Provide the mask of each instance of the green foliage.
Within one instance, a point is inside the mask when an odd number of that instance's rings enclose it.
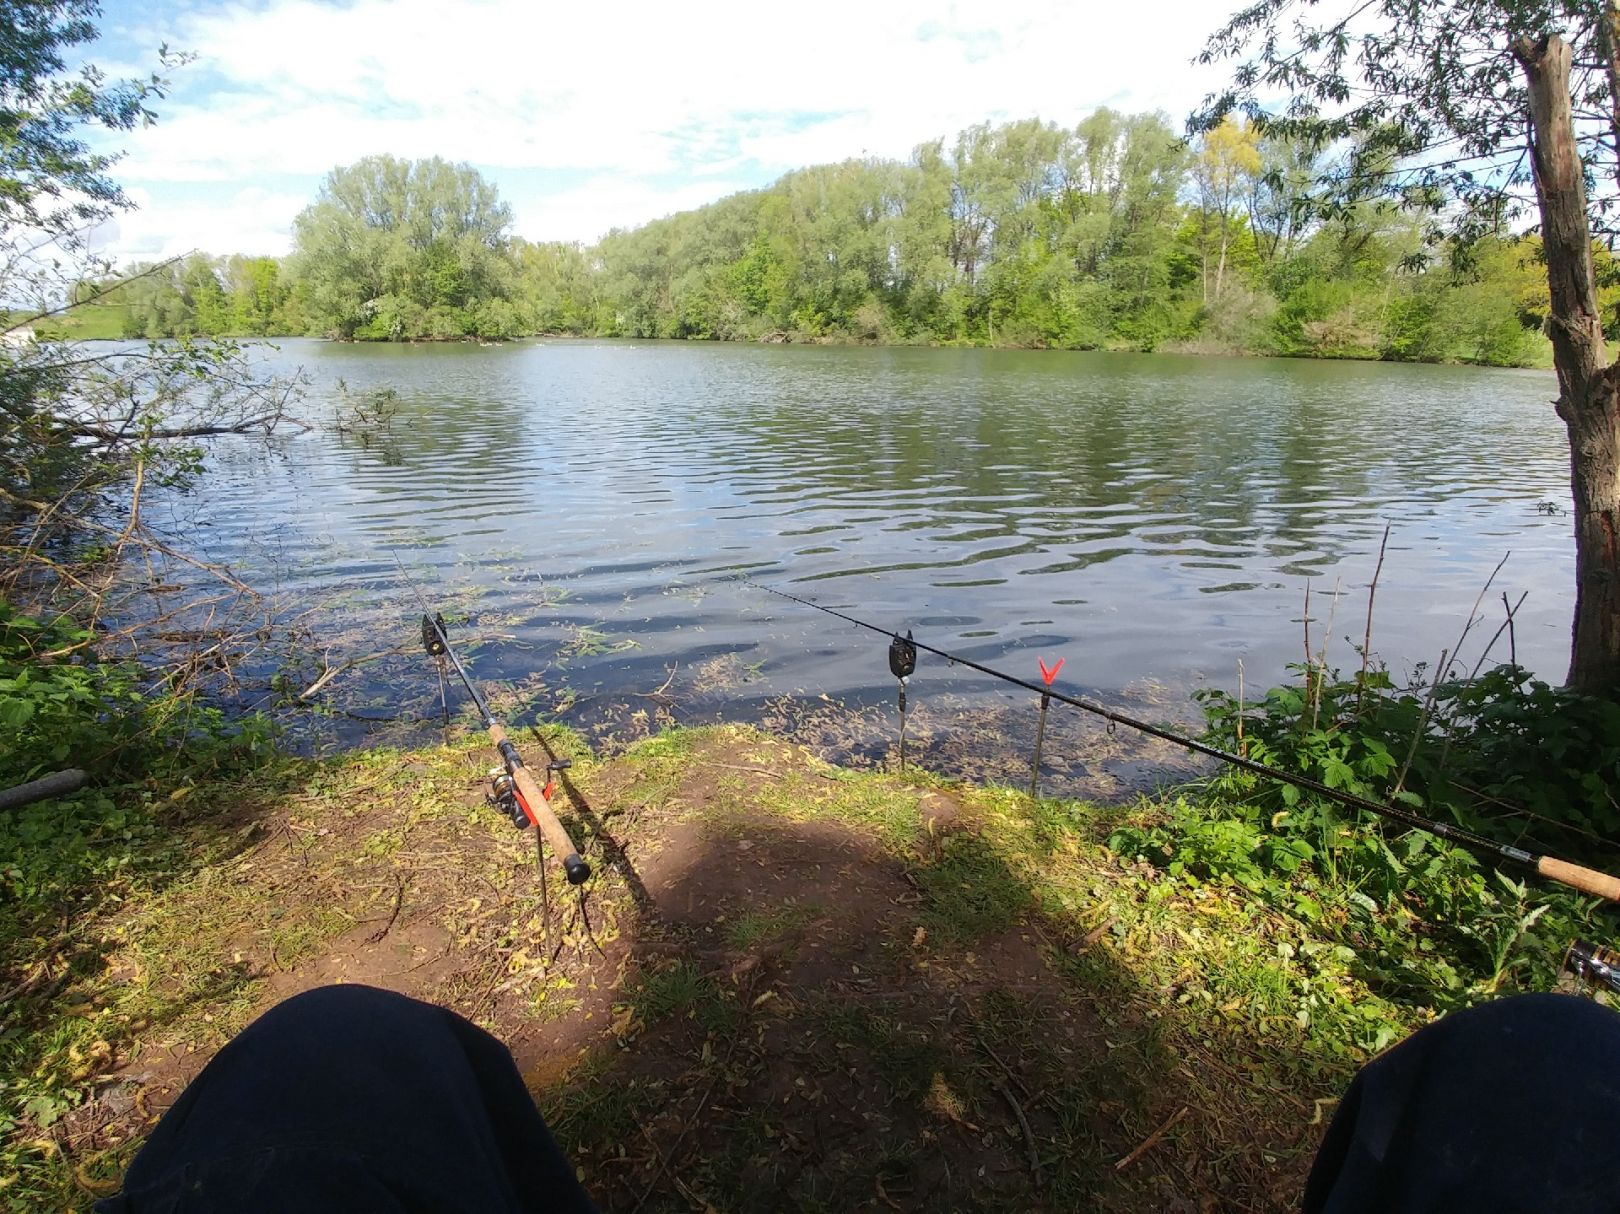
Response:
[[[388,156],[373,156],[329,173],[315,202],[297,217],[289,274],[296,280],[312,326],[337,337],[380,340],[509,336],[521,327],[508,305],[512,295],[512,260],[507,240],[512,212],[474,169],[435,158],[408,162]]]
[[[0,787],[10,787],[55,769],[78,766],[92,772],[95,786],[65,802],[42,802],[0,815],[0,890],[42,915],[54,914],[55,901],[88,880],[123,866],[129,846],[156,830],[143,797],[130,788],[161,772],[169,778],[197,779],[224,766],[239,770],[270,759],[274,753],[269,724],[256,716],[229,722],[219,710],[150,683],[137,663],[99,661],[84,645],[92,636],[66,619],[43,621],[24,615],[0,599],[0,723],[9,743],[0,753]]]
[[[0,755],[0,785],[18,784],[54,767],[77,765],[81,756],[98,753],[140,733],[138,671],[131,665],[102,663],[68,656],[55,661],[50,655],[84,645],[91,635],[63,620],[45,622],[17,613],[10,605],[0,600],[0,728],[5,729],[9,744]]]
[[[1583,695],[1531,679],[1523,669],[1504,665],[1483,678],[1442,689],[1463,728],[1447,767],[1428,773],[1431,785],[1447,794],[1475,798],[1485,814],[1498,802],[1520,806],[1534,815],[1535,833],[1568,849],[1591,850],[1594,834],[1609,848],[1620,841],[1620,701]],[[1517,833],[1523,823],[1507,820],[1502,830]]]
[[[1391,799],[1508,841],[1523,841],[1527,832],[1553,850],[1585,852],[1596,846],[1620,847],[1620,805],[1613,790],[1620,787],[1620,704],[1546,685],[1516,666],[1502,665],[1473,679],[1442,680],[1430,689],[1394,687],[1386,671],[1371,669],[1351,680],[1311,668],[1302,687],[1273,688],[1259,704],[1241,705],[1225,691],[1200,693],[1211,737],[1225,747],[1239,746],[1239,718],[1244,726],[1241,743],[1253,759],[1313,777],[1330,786],[1376,800]],[[1310,812],[1297,789],[1279,784],[1255,791],[1263,804],[1289,812],[1298,831]]]
[[[207,762],[214,743],[226,745],[234,757],[264,751],[263,724],[253,717],[228,730],[221,712],[152,686],[144,670],[136,662],[102,661],[90,649],[93,634],[64,618],[43,621],[21,613],[0,598],[0,723],[9,743],[0,754],[0,786],[11,786],[62,766],[92,767],[100,780],[112,783],[143,777],[155,764],[171,762],[173,749],[186,745],[188,766]]]
[[[1419,830],[1400,831],[1294,787],[1228,770],[1209,781],[1203,796],[1179,798],[1149,821],[1116,830],[1110,844],[1125,854],[1142,856],[1182,880],[1238,884],[1355,950],[1367,977],[1389,993],[1446,1007],[1516,984],[1547,985],[1565,945],[1587,927],[1592,904],[1559,887],[1528,888],[1464,850]],[[1201,694],[1211,743],[1355,795],[1394,804],[1523,847],[1540,847],[1600,864],[1612,861],[1620,841],[1620,812],[1611,789],[1620,787],[1620,706],[1537,684],[1517,667],[1502,666],[1476,679],[1441,682],[1430,688],[1397,688],[1381,669],[1346,679],[1312,666],[1298,687],[1273,688],[1257,703],[1242,704],[1223,690]]]
[[[1393,0],[1300,9],[1289,0],[1259,0],[1245,5],[1209,41],[1200,61],[1233,63],[1233,83],[1207,100],[1191,124],[1197,130],[1216,130],[1237,111],[1270,135],[1312,148],[1344,146],[1348,153],[1333,173],[1305,173],[1310,188],[1292,191],[1308,215],[1332,218],[1385,201],[1422,215],[1430,239],[1449,229],[1467,245],[1484,235],[1502,233],[1534,203],[1532,172],[1523,151],[1529,107],[1526,82],[1508,51],[1516,39],[1558,31],[1577,49],[1604,43],[1602,7],[1586,4],[1549,4],[1510,0],[1443,0],[1425,5]],[[1608,156],[1610,87],[1603,56],[1579,55],[1571,78],[1579,151],[1594,168]],[[1593,232],[1613,232],[1612,202],[1603,191],[1591,192]]]
[[[115,157],[92,149],[80,130],[87,125],[126,131],[151,118],[145,102],[164,93],[165,82],[159,77],[109,83],[97,68],[86,65],[70,75],[66,64],[79,58],[77,48],[95,39],[99,5],[93,0],[12,0],[6,5],[0,49],[0,216],[0,227],[26,226],[61,233],[104,216],[125,203],[121,191],[105,174]]]
[[[1125,115],[1101,108],[1069,130],[1035,120],[983,125],[920,145],[907,161],[853,160],[791,172],[770,186],[604,237],[595,247],[509,238],[510,212],[471,168],[373,157],[334,171],[297,222],[295,254],[286,261],[193,258],[104,288],[106,300],[126,305],[128,335],[322,333],[357,340],[495,339],[539,332],[711,340],[868,341],[1076,348],[1158,348],[1519,365],[1546,362],[1534,239],[1494,239],[1472,247],[1466,275],[1450,265],[1414,272],[1407,264],[1423,239],[1416,220],[1400,208],[1374,201],[1343,208],[1328,222],[1307,223],[1293,197],[1335,166],[1309,147],[1232,123],[1190,148],[1159,114]]]

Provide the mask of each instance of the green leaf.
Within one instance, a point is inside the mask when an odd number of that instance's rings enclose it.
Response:
[[[0,726],[16,729],[27,723],[35,715],[36,705],[33,700],[17,698],[0,699]]]

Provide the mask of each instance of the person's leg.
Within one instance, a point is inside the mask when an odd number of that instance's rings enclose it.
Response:
[[[331,1210],[593,1211],[593,1207],[540,1117],[506,1048],[488,1034],[446,1010],[374,988],[344,984],[308,991],[271,1009],[219,1052],[165,1116],[126,1172],[124,1193],[97,1208],[122,1214],[184,1207],[186,1211]]]
[[[1620,1183],[1614,1166],[1620,1158],[1620,1015],[1588,1000],[1544,993],[1500,1000],[1445,1017],[1363,1067],[1339,1107],[1313,1166],[1302,1205],[1307,1214],[1342,1214],[1464,1210],[1581,1212],[1620,1210]]]

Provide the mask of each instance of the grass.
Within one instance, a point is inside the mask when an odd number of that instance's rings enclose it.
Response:
[[[923,919],[936,940],[956,942],[974,940],[1008,930],[1020,921],[1030,902],[1028,888],[1009,869],[1005,861],[985,839],[970,835],[955,835],[941,847],[938,859],[919,871],[916,878],[927,898]]]
[[[8,1004],[0,1045],[0,1209],[83,1208],[115,1182],[158,1109],[215,1049],[276,999],[322,981],[371,981],[444,1004],[495,1031],[512,1047],[554,1131],[605,1209],[644,1209],[1053,1208],[1155,1209],[1182,1199],[1290,1208],[1331,1103],[1361,1060],[1437,1012],[1414,992],[1370,984],[1367,965],[1341,938],[1234,879],[1172,875],[1108,848],[1109,832],[1162,817],[1159,805],[1110,810],[909,774],[842,771],[755,729],[723,727],[670,730],[598,759],[570,732],[547,727],[545,743],[574,760],[564,816],[599,873],[583,903],[554,880],[542,900],[530,840],[480,803],[487,745],[476,735],[433,750],[355,752],[323,764],[276,760],[245,782],[200,782],[179,799],[160,786],[122,792],[119,864],[88,848],[51,870],[50,905],[13,898],[0,907]],[[1113,1165],[1183,1105],[1191,1111],[1139,1162],[1120,1172]]]
[[[728,923],[726,930],[726,938],[729,945],[741,953],[762,945],[768,945],[804,926],[817,917],[818,909],[815,905],[790,902],[746,913]]]
[[[124,338],[128,307],[122,304],[111,303],[93,304],[80,305],[62,316],[49,318],[38,323],[35,328],[44,338],[75,340],[115,340]]]

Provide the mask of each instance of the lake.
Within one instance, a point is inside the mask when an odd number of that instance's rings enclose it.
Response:
[[[407,651],[346,671],[315,699],[334,713],[304,727],[313,744],[438,713],[438,683],[414,644],[416,601],[389,547],[470,651],[475,675],[592,730],[636,733],[665,720],[762,719],[827,749],[874,758],[893,739],[893,687],[881,638],[763,593],[752,582],[779,587],[1031,678],[1039,657],[1067,659],[1059,685],[1138,711],[1186,719],[1187,691],[1202,686],[1269,686],[1304,655],[1304,598],[1310,586],[1313,646],[1329,640],[1328,662],[1353,669],[1381,535],[1389,524],[1372,644],[1398,677],[1453,646],[1483,585],[1509,550],[1463,655],[1469,667],[1504,616],[1500,593],[1527,594],[1511,638],[1519,661],[1556,682],[1564,674],[1574,584],[1566,444],[1550,372],[1150,355],[542,340],[499,346],[354,346],[292,340],[258,354],[277,370],[307,372],[309,434],[265,444],[219,442],[198,490],[165,506],[190,542],[273,594],[282,617],[306,628],[306,671],[398,645]],[[983,775],[1026,773],[1031,697],[924,657],[913,685],[918,748],[930,762]],[[1054,780],[1135,779],[1152,759],[1080,722],[1054,740]],[[392,430],[364,439],[334,430],[341,380],[353,394],[393,387],[401,406]]]

